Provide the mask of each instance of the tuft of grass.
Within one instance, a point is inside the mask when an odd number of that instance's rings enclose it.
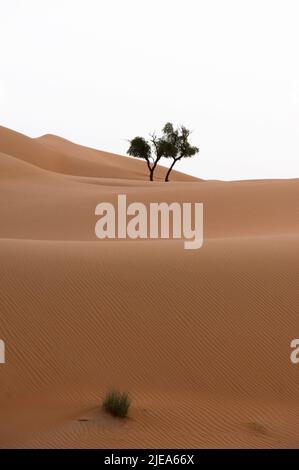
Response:
[[[127,416],[129,408],[131,404],[131,400],[127,392],[121,392],[113,389],[107,392],[105,397],[103,401],[103,408],[112,415],[116,417],[124,418]]]

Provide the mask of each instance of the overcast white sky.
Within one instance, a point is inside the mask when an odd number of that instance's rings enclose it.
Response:
[[[165,122],[183,123],[194,130],[192,141],[202,149],[199,156],[178,165],[177,169],[205,178],[226,179],[299,177],[299,4],[298,0],[0,0],[0,124],[31,136],[52,133],[86,145],[117,153],[125,153],[127,149],[126,139],[161,128]]]

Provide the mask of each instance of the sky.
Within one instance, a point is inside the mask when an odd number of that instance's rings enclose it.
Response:
[[[204,179],[299,178],[299,62],[298,58],[299,30],[299,0],[0,0],[0,124],[33,137],[49,133],[58,135],[81,144],[116,153],[125,154],[128,147],[128,140],[138,135],[147,137],[150,132],[159,131],[167,121],[184,125],[193,130],[192,143],[200,147],[200,155],[179,163],[177,169]]]

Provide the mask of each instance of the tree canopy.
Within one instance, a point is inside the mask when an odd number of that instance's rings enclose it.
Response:
[[[174,127],[172,123],[169,122],[165,124],[162,130],[162,134],[159,138],[155,133],[150,135],[150,139],[148,141],[142,137],[138,136],[130,141],[130,146],[127,152],[131,156],[145,160],[149,171],[150,181],[154,181],[154,172],[161,158],[169,158],[173,160],[166,174],[165,181],[168,182],[172,170],[177,162],[184,158],[188,158],[194,156],[199,152],[199,148],[191,145],[189,139],[191,132],[184,126]]]

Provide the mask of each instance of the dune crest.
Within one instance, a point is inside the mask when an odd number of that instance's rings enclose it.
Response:
[[[128,179],[148,180],[145,163],[136,159],[121,156],[77,145],[65,139],[51,135],[46,135],[42,137],[34,139],[28,137],[24,135],[0,126],[0,152],[13,156],[44,169],[63,174],[79,176]],[[194,177],[183,174],[173,171],[173,181],[198,181]],[[157,170],[157,179],[164,180],[166,169],[160,166]]]

